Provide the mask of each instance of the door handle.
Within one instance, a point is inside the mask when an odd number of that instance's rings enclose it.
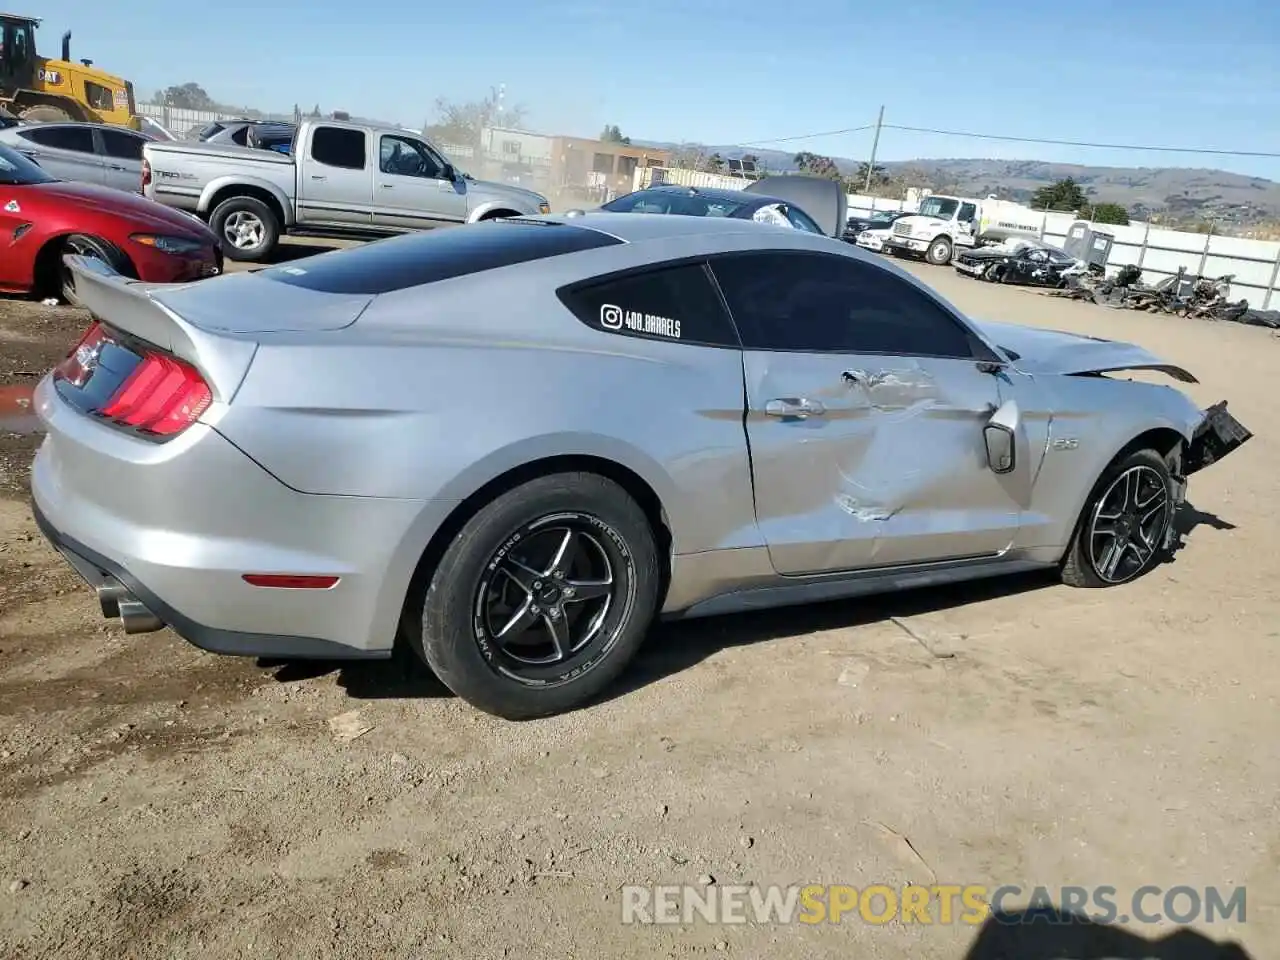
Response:
[[[313,174],[310,176],[310,180],[321,181],[327,180],[327,177],[323,175],[317,175]]]
[[[394,185],[389,183],[382,183],[378,186],[383,189],[393,189]]]
[[[765,413],[769,416],[787,418],[804,418],[810,416],[820,416],[825,414],[825,407],[818,401],[805,398],[779,398],[768,401],[765,407]]]
[[[115,165],[111,165],[110,169],[114,171],[119,171],[123,172],[127,170],[127,168],[123,166]]]

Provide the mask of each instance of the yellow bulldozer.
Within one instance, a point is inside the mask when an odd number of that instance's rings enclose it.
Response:
[[[34,32],[41,22],[39,18],[0,13],[0,109],[28,122],[74,121],[93,122],[140,129],[132,83],[93,67],[92,60],[71,61],[71,32],[63,34],[60,60],[47,59],[37,55]]]

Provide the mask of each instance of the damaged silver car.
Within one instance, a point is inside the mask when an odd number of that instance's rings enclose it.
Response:
[[[39,525],[131,633],[167,627],[211,652],[285,658],[383,658],[404,642],[455,692],[482,710],[517,719],[569,709],[601,691],[633,657],[655,617],[698,617],[1054,567],[1074,587],[1120,586],[1150,570],[1171,547],[1173,517],[1190,476],[1250,439],[1221,403],[1204,412],[1175,387],[1109,377],[1138,368],[1194,383],[1192,375],[1136,346],[1022,327],[975,323],[902,270],[830,237],[726,218],[590,213],[574,217],[523,217],[397,238],[194,285],[150,286],[115,275],[98,261],[72,260],[78,298],[95,316],[81,344],[38,387],[35,406],[48,432],[31,474]]]

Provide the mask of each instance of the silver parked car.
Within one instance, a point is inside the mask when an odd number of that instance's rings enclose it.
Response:
[[[79,122],[19,124],[0,131],[0,142],[31,158],[53,177],[64,180],[85,182],[135,193],[141,193],[142,147],[156,137],[124,128]]]
[[[1194,383],[1192,375],[1132,345],[1015,326],[975,323],[910,275],[831,237],[726,218],[590,213],[576,217],[523,217],[395,238],[244,274],[167,287],[129,282],[93,260],[72,260],[78,298],[99,318],[67,359],[39,384],[34,405],[48,433],[32,467],[33,499],[39,525],[131,632],[168,627],[206,651],[287,658],[388,658],[399,636],[452,690],[480,709],[514,719],[565,710],[598,693],[634,655],[655,615],[693,618],[1056,566],[1075,587],[1123,585],[1150,569],[1172,546],[1172,520],[1189,476],[1250,438],[1221,404],[1204,412],[1175,388],[1105,377],[1112,370],[1155,369]]]

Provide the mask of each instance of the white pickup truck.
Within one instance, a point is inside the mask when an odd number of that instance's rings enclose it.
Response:
[[[326,120],[307,120],[299,126],[290,152],[178,141],[148,143],[143,147],[142,186],[144,196],[204,218],[221,240],[228,259],[257,262],[269,257],[283,234],[369,238],[512,216],[550,213],[548,200],[535,192],[504,184],[476,180],[461,172],[425,139],[405,130]]]
[[[896,220],[883,241],[884,250],[897,256],[921,256],[930,263],[941,266],[950,263],[958,248],[973,248],[982,244],[1000,242],[1012,238],[1039,239],[1042,233],[1043,215],[1023,205],[990,197],[984,199],[931,195],[923,200],[915,214]]]

